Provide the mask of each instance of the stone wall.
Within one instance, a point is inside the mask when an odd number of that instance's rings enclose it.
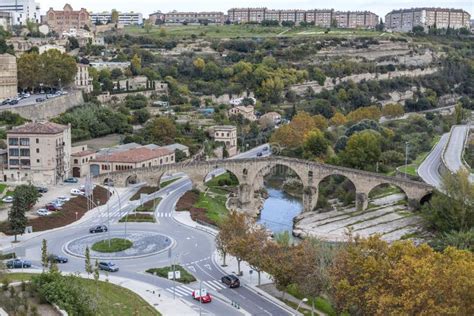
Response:
[[[0,108],[0,112],[8,111],[19,114],[21,116],[29,120],[35,121],[36,120],[48,120],[57,116],[65,112],[70,109],[80,105],[84,103],[82,92],[78,91],[74,91],[66,95],[46,100],[46,101],[29,105],[6,108]]]
[[[0,54],[0,100],[9,98],[17,96],[17,70],[16,57],[12,55],[8,54]]]
[[[154,93],[159,95],[164,93],[162,91],[148,90],[149,91],[130,92],[126,93],[112,94],[109,93],[98,95],[97,98],[101,103],[108,103],[112,101],[112,99],[116,98],[117,102],[121,102],[129,95],[136,95],[140,94],[145,96],[147,97],[151,97]]]

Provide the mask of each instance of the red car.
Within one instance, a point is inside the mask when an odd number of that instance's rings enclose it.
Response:
[[[196,300],[200,301],[202,303],[209,303],[213,300],[212,299],[210,295],[205,288],[200,290],[196,290],[192,292],[192,297]]]
[[[57,211],[61,210],[61,207],[59,207],[53,203],[49,203],[47,204],[46,204],[45,208],[49,211]]]

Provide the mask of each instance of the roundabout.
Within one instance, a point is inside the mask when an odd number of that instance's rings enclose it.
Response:
[[[173,246],[175,242],[171,237],[161,234],[153,232],[139,231],[132,231],[127,233],[126,238],[123,232],[110,232],[111,248],[108,247],[108,242],[109,234],[90,235],[78,238],[71,241],[64,245],[63,250],[67,253],[76,257],[85,258],[86,247],[89,247],[90,253],[90,257],[94,259],[111,259],[115,260],[126,259],[133,259],[155,255],[167,250]]]

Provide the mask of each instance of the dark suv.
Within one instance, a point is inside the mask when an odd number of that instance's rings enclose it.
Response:
[[[240,287],[240,281],[236,276],[232,275],[225,275],[227,276],[223,276],[221,279],[222,282],[231,288],[236,288]]]
[[[103,225],[99,225],[97,226],[91,227],[89,230],[90,233],[96,233],[107,232],[108,229],[107,226]]]

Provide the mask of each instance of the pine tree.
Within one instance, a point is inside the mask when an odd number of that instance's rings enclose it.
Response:
[[[43,239],[42,242],[42,246],[41,250],[42,254],[42,260],[43,272],[48,266],[48,256],[47,243],[46,239]]]
[[[93,274],[93,268],[91,262],[90,255],[90,251],[88,246],[87,245],[85,252],[85,270],[89,276],[92,272]]]

